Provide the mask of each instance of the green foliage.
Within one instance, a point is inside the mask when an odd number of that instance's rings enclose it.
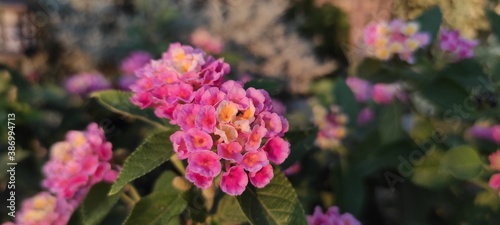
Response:
[[[162,132],[156,133],[147,138],[126,160],[120,173],[117,179],[113,185],[109,193],[110,195],[118,193],[127,183],[149,172],[159,166],[166,161],[174,154],[173,147],[169,140],[169,138],[174,131],[168,131],[166,132]]]
[[[134,206],[131,213],[124,224],[125,225],[162,225],[167,224],[183,212],[187,205],[186,201],[178,194],[167,191],[162,192],[155,192],[143,198],[138,202]]]
[[[489,21],[492,32],[497,38],[500,38],[500,15],[499,15],[492,10],[488,10],[490,9],[486,10],[486,16]]]
[[[477,176],[482,170],[483,164],[476,150],[470,146],[463,145],[455,147],[447,151],[443,158],[442,164],[443,168],[447,169],[451,174],[457,178],[462,179],[471,179]]]
[[[317,129],[309,129],[311,130],[290,131],[285,134],[285,138],[289,141],[291,145],[290,153],[289,157],[279,166],[283,169],[286,169],[292,165],[300,159],[309,151],[313,149],[315,140],[317,135]]]
[[[249,222],[246,216],[241,209],[238,203],[237,198],[232,196],[226,195],[224,195],[220,200],[218,204],[217,211],[215,218],[217,218],[220,222],[227,223],[235,223],[240,224],[245,222]]]
[[[276,80],[260,78],[261,79],[255,79],[251,80],[246,83],[245,84],[244,88],[247,88],[252,87],[256,89],[263,89],[269,93],[271,95],[275,95],[279,93],[283,90],[284,86],[284,82]]]
[[[336,105],[340,106],[341,109],[343,113],[344,113],[348,116],[349,120],[349,125],[351,126],[355,126],[359,111],[359,107],[356,100],[354,95],[350,88],[346,84],[345,80],[341,79],[338,79],[335,81],[334,96],[336,96]]]
[[[425,156],[419,159],[418,165],[415,166],[413,175],[410,180],[417,185],[427,188],[432,189],[442,189],[449,186],[453,178],[450,174],[442,165],[443,155],[444,157],[445,153],[439,150],[433,150],[432,152],[428,152]]]
[[[160,119],[154,114],[154,110],[150,109],[146,109],[142,110],[137,106],[133,105],[130,100],[132,94],[128,92],[119,91],[115,90],[107,90],[93,93],[92,96],[97,99],[99,103],[106,107],[108,109],[114,112],[130,118],[136,118],[149,123],[157,126],[161,128],[165,126],[164,121]]]
[[[260,189],[249,185],[242,195],[237,197],[237,200],[242,210],[252,224],[257,225],[307,225],[305,214],[294,190],[284,175],[277,169],[275,171],[273,180],[265,187]]]
[[[100,183],[93,186],[88,193],[80,207],[84,225],[95,225],[99,224],[110,211],[117,202],[120,196],[121,192],[115,194],[110,196],[107,195],[111,187],[111,184],[104,183]]]
[[[431,37],[431,42],[436,39],[442,20],[442,14],[439,8],[439,7],[436,6],[427,10],[419,16],[416,20],[420,25],[420,29],[421,31],[429,33]]]

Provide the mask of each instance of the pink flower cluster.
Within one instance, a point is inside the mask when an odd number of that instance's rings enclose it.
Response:
[[[224,45],[222,41],[219,37],[216,37],[211,34],[206,30],[202,28],[198,28],[192,33],[190,37],[190,41],[193,45],[206,51],[210,53],[217,54],[219,54],[223,51]]]
[[[364,42],[367,48],[367,54],[382,60],[389,60],[394,55],[398,55],[400,59],[408,62],[409,63],[413,63],[414,59],[413,55],[415,51],[428,45],[430,41],[430,37],[429,34],[423,32],[419,32],[419,24],[415,22],[405,22],[398,19],[394,19],[388,23],[384,22],[379,23],[373,22],[369,23],[365,28],[364,33]]]
[[[497,150],[497,151],[489,155],[490,167],[492,169],[498,172],[491,177],[489,181],[489,186],[494,189],[500,191],[500,155],[500,150]],[[499,196],[500,194],[500,192],[499,191]]]
[[[33,197],[23,201],[21,209],[15,219],[16,224],[9,222],[2,225],[66,225],[70,218],[89,190],[95,183],[103,181],[110,182],[114,182],[117,176],[118,172],[112,169],[109,161],[112,157],[112,148],[111,143],[107,142],[104,136],[104,131],[98,127],[96,123],[89,124],[86,131],[69,131],[66,136],[66,140],[61,142],[55,143],[50,150],[50,160],[43,166],[43,171],[45,178],[42,182],[43,187],[48,189],[49,192],[41,192]]]
[[[340,108],[337,106],[331,106],[329,112],[320,106],[313,107],[314,120],[319,129],[315,142],[318,147],[322,149],[332,149],[337,147],[341,145],[341,141],[347,134],[346,125],[348,121],[348,117],[342,113]]]
[[[463,59],[472,58],[474,55],[474,47],[477,46],[478,42],[477,40],[469,40],[462,36],[458,30],[449,30],[443,27],[440,32],[439,42],[439,46],[442,51],[452,56],[454,60],[458,61]]]
[[[117,171],[112,169],[109,161],[112,157],[112,147],[111,143],[106,141],[103,130],[95,123],[91,123],[85,131],[68,131],[65,141],[55,143],[51,148],[49,161],[44,165],[43,170],[45,177],[42,183],[43,187],[47,188],[50,192],[61,198],[73,200],[79,202],[94,184],[103,181],[110,182],[114,182],[117,176]]]
[[[330,207],[324,214],[320,206],[317,206],[315,209],[313,214],[309,216],[307,216],[307,220],[309,225],[361,225],[361,224],[354,216],[349,213],[340,214],[339,208],[337,207]]]
[[[174,122],[173,112],[179,104],[188,103],[193,101],[194,93],[203,86],[219,86],[222,82],[225,75],[229,73],[230,69],[229,65],[221,59],[215,60],[212,56],[207,56],[203,50],[194,48],[176,43],[172,43],[160,60],[153,60],[143,68],[137,71],[136,74],[139,78],[134,85],[131,85],[131,89],[134,94],[131,99],[132,103],[142,108],[150,107],[154,108],[157,116],[161,118],[167,118]]]
[[[72,76],[66,79],[64,83],[64,87],[66,91],[72,94],[82,95],[86,95],[94,91],[110,89],[111,85],[110,81],[105,78],[102,74],[98,73],[80,73]]]
[[[118,86],[123,90],[130,90],[130,85],[134,84],[138,78],[135,76],[133,76],[136,71],[144,67],[152,59],[152,55],[150,53],[143,51],[134,51],[123,60],[120,65],[120,70],[122,74],[118,81]]]
[[[468,134],[473,137],[479,139],[486,140],[500,144],[500,125],[489,125],[488,122],[480,122],[478,123],[477,123],[468,130]]]
[[[288,157],[290,150],[290,144],[282,138],[288,127],[287,120],[273,111],[272,101],[267,91],[250,88],[245,90],[240,83],[233,81],[223,82],[223,76],[227,74],[230,68],[222,59],[216,60],[211,57],[207,57],[201,49],[195,49],[175,43],[171,45],[161,60],[153,61],[137,74],[140,78],[136,84],[132,86],[133,96],[130,101],[142,108],[153,107],[158,117],[170,119],[170,123],[178,125],[181,129],[173,134],[170,138],[179,159],[187,159],[186,178],[198,187],[205,189],[211,187],[215,177],[222,173],[220,181],[220,186],[223,191],[231,195],[241,195],[250,181],[256,187],[261,188],[267,185],[273,177],[273,168],[270,163],[280,164]]]
[[[383,83],[378,83],[374,85],[365,80],[359,78],[353,77],[349,77],[346,79],[346,83],[352,91],[355,97],[358,102],[365,102],[371,99],[375,102],[379,104],[386,105],[390,104],[396,99],[404,103],[408,100],[403,88],[403,84],[398,82],[393,83],[389,84]]]
[[[66,225],[69,220],[71,215],[76,208],[76,206],[70,204],[63,199],[58,198],[47,192],[41,192],[31,198],[27,199],[22,202],[22,206],[15,219],[16,223],[7,222],[2,225]]]

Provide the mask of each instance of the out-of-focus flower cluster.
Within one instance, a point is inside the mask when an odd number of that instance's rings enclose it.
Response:
[[[396,99],[403,103],[407,102],[407,96],[403,88],[403,84],[398,82],[388,84],[384,83],[379,83],[372,85],[367,81],[359,78],[353,77],[349,77],[346,79],[346,83],[350,88],[355,96],[356,100],[361,103],[373,99],[373,101],[379,104],[386,105],[390,104]]]
[[[458,60],[470,58],[474,57],[474,47],[478,45],[478,40],[470,40],[462,36],[458,30],[449,30],[443,27],[440,32],[439,42],[439,46],[442,51],[450,55],[454,60]]]
[[[220,186],[223,191],[231,195],[241,195],[248,184],[248,180],[256,187],[261,188],[267,185],[273,177],[273,168],[270,163],[280,164],[288,157],[290,150],[290,144],[282,138],[288,127],[287,120],[273,111],[272,99],[266,91],[252,88],[245,90],[241,83],[233,81],[223,82],[223,77],[229,73],[229,66],[222,59],[216,60],[212,57],[206,55],[202,50],[174,43],[169,48],[160,60],[153,61],[137,73],[139,80],[131,87],[134,94],[130,101],[142,108],[153,107],[157,116],[161,118],[168,118],[172,124],[176,124],[182,129],[173,134],[170,138],[179,159],[187,159],[186,178],[198,187],[205,189],[211,187],[215,177],[222,173]]]
[[[94,91],[109,89],[112,87],[110,81],[105,78],[102,74],[98,73],[80,73],[71,76],[64,81],[64,87],[66,91],[72,94],[82,95],[86,95]]]
[[[124,59],[122,61],[120,65],[120,70],[122,74],[118,81],[118,85],[121,89],[126,90],[130,90],[130,86],[135,83],[138,78],[134,75],[136,71],[144,67],[152,59],[152,55],[150,53],[143,51],[134,51]]]
[[[341,110],[338,106],[331,106],[329,113],[325,108],[321,106],[314,106],[313,109],[314,123],[318,126],[319,130],[315,142],[316,145],[322,149],[333,149],[340,146],[342,140],[347,134],[347,130],[346,126],[348,121],[347,115],[343,114]]]
[[[22,202],[22,206],[15,219],[15,223],[8,222],[3,225],[63,225],[67,224],[72,214],[81,202],[93,184],[103,181],[112,182],[116,179],[118,172],[112,169],[109,161],[112,157],[112,148],[111,143],[107,142],[104,136],[104,131],[94,123],[88,126],[86,131],[69,131],[66,136],[66,140],[61,142],[56,143],[51,147],[50,154],[50,160],[43,166],[43,172],[46,177],[42,182],[43,187],[49,190],[46,192],[41,192],[31,198],[27,199]]]
[[[211,34],[206,30],[202,28],[199,28],[194,31],[193,32],[190,37],[190,41],[193,45],[206,51],[210,53],[216,54],[220,54],[223,51],[224,45],[221,38],[214,36]]]
[[[68,131],[65,141],[55,143],[51,148],[50,158],[43,168],[43,172],[45,176],[42,185],[57,196],[62,198],[75,200],[79,202],[94,184],[103,181],[112,182],[116,179],[118,171],[112,169],[109,161],[112,157],[112,144],[106,141],[103,130],[95,123],[91,123],[85,131]]]
[[[478,139],[492,141],[490,142],[495,142],[496,144],[500,144],[500,125],[491,125],[489,121],[477,121],[475,125],[470,128],[469,127],[468,134],[471,136]]]
[[[341,214],[338,207],[332,206],[334,207],[330,207],[324,214],[320,206],[317,206],[314,211],[315,212],[311,215],[307,216],[307,220],[309,225],[361,225],[361,224],[353,215],[349,213],[345,213]]]
[[[489,186],[495,190],[500,191],[500,150],[497,150],[497,151],[489,155],[490,167],[493,170],[497,172],[497,173],[492,176],[489,181]],[[500,192],[499,191],[499,196],[500,196]]]
[[[428,45],[430,41],[430,35],[424,32],[419,32],[419,24],[415,22],[405,22],[398,19],[394,19],[388,23],[386,22],[372,22],[367,25],[364,31],[364,41],[367,48],[367,54],[382,60],[389,60],[394,55],[398,55],[400,59],[410,63],[414,63],[414,57],[413,55],[415,51]]]

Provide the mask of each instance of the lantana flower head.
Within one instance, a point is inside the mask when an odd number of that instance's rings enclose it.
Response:
[[[340,107],[336,106],[331,106],[329,112],[321,106],[313,106],[314,119],[314,123],[318,126],[319,130],[315,142],[316,145],[322,149],[332,149],[340,146],[342,140],[347,136],[347,130],[346,126],[348,121],[348,117],[341,111]]]
[[[82,199],[88,191],[92,185],[101,181],[114,182],[117,176],[117,170],[113,169],[110,163],[112,156],[112,147],[111,143],[106,141],[103,130],[98,127],[96,123],[91,123],[85,131],[69,131],[64,141],[56,143],[51,147],[49,161],[44,165],[43,170],[45,177],[41,184],[55,195],[67,199],[74,199],[78,201]]]
[[[373,86],[372,93],[372,97],[374,101],[375,102],[379,104],[386,105],[393,103],[394,100],[397,99],[401,102],[405,103],[409,100],[406,94],[403,89],[403,84],[401,83],[396,82],[396,83],[387,84],[383,83],[378,83]]]
[[[177,105],[191,102],[194,97],[201,97],[206,89],[212,86],[219,86],[222,82],[225,75],[229,73],[230,69],[228,65],[221,59],[217,60],[210,56],[207,56],[203,50],[184,45],[174,42],[159,60],[153,60],[143,68],[136,72],[138,79],[134,85],[130,85],[133,93],[131,100],[134,104],[142,108],[153,107],[158,118],[169,118],[171,123],[176,124],[173,113]]]
[[[69,220],[71,215],[77,206],[69,204],[65,199],[59,198],[47,192],[42,192],[30,198],[23,201],[21,205],[22,205],[20,210],[17,214],[15,220],[17,225],[66,225]]]
[[[273,177],[273,169],[270,163],[281,164],[288,157],[290,150],[290,144],[281,137],[288,129],[288,123],[284,117],[273,112],[271,99],[264,91],[252,88],[245,90],[239,82],[227,81],[219,87],[205,87],[200,90],[207,90],[201,95],[193,98],[192,102],[178,105],[173,113],[173,118],[181,129],[173,134],[171,138],[179,158],[188,160],[186,178],[200,188],[206,188],[210,187],[215,177],[221,175],[220,187],[225,192],[231,195],[239,195],[245,190],[249,180],[252,185],[259,188],[266,186]]]
[[[360,102],[364,102],[370,100],[371,96],[371,92],[373,87],[374,86],[365,80],[360,78],[350,76],[346,79],[346,83],[349,87],[353,93],[356,99],[356,101]]]
[[[313,214],[306,217],[309,225],[361,225],[361,224],[353,215],[349,213],[345,213],[341,214],[338,207],[333,206],[333,207],[328,208],[328,209],[324,214],[320,206],[316,206],[316,207]]]
[[[458,30],[450,30],[443,27],[440,32],[439,41],[439,46],[442,51],[448,54],[455,60],[459,60],[474,57],[474,47],[477,46],[478,42],[477,40],[471,40],[466,38],[462,36]]]
[[[105,78],[102,74],[98,73],[80,73],[71,76],[65,80],[64,85],[65,90],[71,94],[82,95],[86,95],[94,91],[105,90],[111,88],[111,84],[109,80]]]
[[[412,64],[414,61],[413,55],[415,51],[428,45],[430,41],[430,35],[424,32],[419,32],[420,28],[418,22],[404,22],[398,19],[395,19],[389,22],[382,22],[378,23],[374,22],[369,23],[365,28],[364,33],[364,42],[367,49],[367,54],[382,60],[389,60],[394,55],[398,55],[400,59]]]

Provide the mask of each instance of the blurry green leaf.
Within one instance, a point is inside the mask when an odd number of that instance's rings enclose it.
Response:
[[[383,110],[380,117],[379,128],[378,127],[382,144],[383,143],[389,143],[397,140],[405,136],[405,132],[403,129],[401,121],[402,121],[402,114],[403,114],[401,105],[397,103],[393,103],[393,104],[389,106],[382,109]]]
[[[394,70],[394,65],[391,67],[385,66],[381,60],[370,58],[366,58],[357,66],[357,75],[361,78],[365,79],[373,83],[391,83],[399,81],[399,76]]]
[[[159,166],[170,158],[174,154],[173,147],[169,140],[169,138],[174,131],[169,131],[167,132],[162,132],[156,133],[147,138],[126,160],[120,173],[109,193],[111,195],[116,193],[124,187],[129,182],[149,172]]]
[[[280,166],[282,169],[286,169],[298,161],[310,150],[314,147],[314,142],[315,142],[318,130],[316,129],[309,129],[311,130],[290,131],[285,134],[285,138],[289,141],[291,145],[290,154],[288,157]]]
[[[500,199],[497,192],[489,190],[485,190],[477,194],[475,199],[474,202],[476,205],[481,206],[487,207],[492,209],[495,211],[497,211],[500,207]]]
[[[488,9],[487,11],[486,9],[486,16],[489,21],[492,32],[499,40],[500,38],[500,15],[499,15],[495,12],[492,10]]]
[[[248,221],[247,217],[245,215],[241,209],[236,198],[232,196],[228,195],[224,195],[220,200],[218,204],[217,212],[215,216],[220,222],[227,223],[233,223],[240,224]]]
[[[322,105],[327,106],[328,106],[334,103],[334,95],[330,94],[332,89],[333,91],[335,84],[332,79],[321,79],[315,82],[314,82],[311,88],[311,90],[314,94],[317,100],[318,99]]]
[[[306,217],[301,205],[293,188],[285,176],[277,169],[275,169],[274,177],[266,187],[262,188],[255,188],[249,185],[242,195],[237,197],[238,202],[242,210],[252,224],[257,225],[307,225]]]
[[[468,92],[460,85],[454,81],[447,78],[439,78],[431,82],[421,88],[421,94],[428,100],[443,110],[446,109],[451,109],[454,105],[458,105],[462,104],[469,96]]]
[[[82,217],[85,225],[90,225],[99,224],[105,217],[117,202],[119,198],[121,193],[119,192],[113,195],[109,196],[106,194],[110,191],[111,184],[103,183],[99,183],[94,185],[87,194],[81,206]]]
[[[471,90],[481,88],[482,91],[488,90],[492,91],[494,90],[492,84],[484,72],[482,67],[476,60],[472,59],[466,59],[458,62],[449,64],[441,73],[448,78],[454,81],[464,87],[468,90],[471,91]]]
[[[466,145],[462,145],[453,148],[447,151],[442,160],[442,165],[444,169],[448,170],[451,174],[460,179],[470,179],[475,177],[482,171],[483,164],[476,150],[471,147]]]
[[[207,218],[208,214],[205,204],[205,200],[202,193],[200,189],[194,187],[181,194],[181,197],[187,202],[188,206],[187,210],[190,218],[195,222],[201,223],[205,222],[206,218]]]
[[[167,171],[165,172],[164,172],[159,176],[155,182],[153,189],[153,192],[159,192],[167,190],[177,190],[173,185],[173,179],[178,175],[171,171]]]
[[[434,39],[435,40],[439,31],[442,21],[442,14],[438,6],[433,7],[427,10],[419,16],[416,20],[420,25],[420,31],[425,32],[426,32],[431,36],[430,43],[432,43]]]
[[[139,119],[146,122],[150,123],[159,127],[165,127],[164,121],[159,118],[154,114],[154,110],[149,108],[142,110],[137,106],[132,104],[130,100],[132,93],[114,90],[108,90],[104,91],[94,92],[91,96],[97,98],[98,102],[110,110],[116,113],[130,117]]]
[[[263,89],[269,93],[270,95],[274,95],[279,93],[283,90],[284,86],[284,82],[276,81],[278,80],[259,78],[261,79],[254,79],[249,81],[245,83],[244,87],[247,88],[252,87],[256,89]]]
[[[412,182],[417,185],[427,188],[432,189],[440,189],[448,186],[453,179],[451,175],[445,170],[441,166],[441,161],[444,155],[442,151],[435,150],[434,152],[427,154],[418,161],[422,162],[414,166],[414,172],[411,178]]]
[[[167,192],[155,192],[143,198],[138,202],[134,206],[131,213],[124,224],[125,225],[162,225],[167,224],[173,219],[182,213],[186,207],[186,203],[182,197],[175,193]]]
[[[346,114],[348,116],[349,120],[349,125],[354,126],[356,125],[356,123],[359,111],[359,107],[354,95],[350,88],[347,85],[344,79],[337,79],[335,83],[334,95],[335,95],[336,104],[341,107],[342,112]]]

